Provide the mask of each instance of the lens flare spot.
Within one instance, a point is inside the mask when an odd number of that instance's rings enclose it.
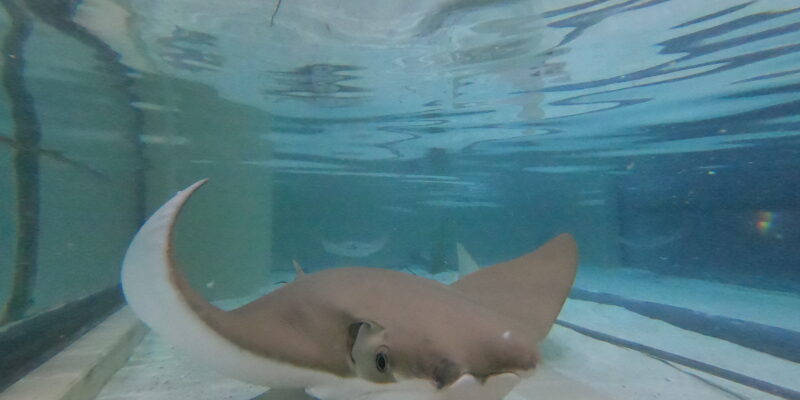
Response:
[[[756,213],[756,221],[755,226],[758,231],[763,235],[768,234],[773,227],[776,216],[776,212],[761,210]]]

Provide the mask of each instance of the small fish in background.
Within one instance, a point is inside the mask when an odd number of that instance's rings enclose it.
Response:
[[[571,235],[561,234],[530,254],[480,270],[462,246],[457,250],[468,274],[450,285],[393,270],[359,267],[333,268],[307,275],[297,262],[295,280],[241,307],[227,312],[213,305],[195,292],[173,262],[171,239],[178,215],[189,197],[204,184],[202,180],[177,194],[150,217],[135,236],[123,261],[121,285],[131,309],[163,338],[195,359],[233,378],[271,388],[261,399],[309,399],[309,395],[321,400],[502,400],[522,379],[531,376],[540,360],[537,344],[548,334],[574,282],[577,266],[577,246]]]
[[[346,241],[337,243],[329,241],[322,237],[321,241],[322,245],[326,252],[343,257],[354,258],[363,258],[371,255],[383,249],[388,242],[388,236],[385,235],[372,242]]]

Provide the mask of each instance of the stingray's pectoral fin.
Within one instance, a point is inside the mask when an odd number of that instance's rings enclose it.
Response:
[[[231,314],[212,305],[192,289],[173,261],[172,248],[172,235],[177,218],[186,202],[194,192],[207,181],[203,180],[178,193],[151,216],[135,236],[125,256],[122,269],[122,287],[129,305],[140,318],[168,342],[184,352],[200,363],[213,367],[224,374],[245,381],[266,386],[301,387],[314,382],[314,375],[305,370],[267,359],[244,349],[231,340],[232,335],[229,331],[236,323]]]
[[[524,256],[475,271],[455,282],[452,286],[467,294],[477,302],[519,321],[527,327],[536,340],[541,340],[546,336],[559,313],[568,295],[575,278],[578,259],[577,245],[570,234],[562,234],[548,242],[535,251]]]

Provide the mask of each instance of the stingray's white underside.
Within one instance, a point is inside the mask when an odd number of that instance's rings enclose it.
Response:
[[[171,229],[184,202],[205,181],[201,181],[178,193],[152,216],[137,233],[125,256],[122,269],[122,285],[125,296],[130,306],[139,317],[167,341],[199,363],[212,367],[224,375],[250,383],[277,388],[305,388],[308,393],[322,400],[501,400],[520,382],[520,377],[512,372],[492,376],[482,384],[471,375],[465,374],[449,386],[438,391],[429,380],[414,379],[388,384],[378,384],[355,378],[342,378],[335,375],[271,360],[238,347],[216,332],[197,316],[170,279],[169,254]]]

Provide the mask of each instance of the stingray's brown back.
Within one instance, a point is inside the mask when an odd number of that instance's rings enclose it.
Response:
[[[481,269],[466,276],[451,285],[463,292],[475,301],[504,315],[523,322],[537,342],[546,336],[557,317],[569,293],[575,278],[578,260],[577,244],[570,234],[561,234],[533,252],[512,260]]]

